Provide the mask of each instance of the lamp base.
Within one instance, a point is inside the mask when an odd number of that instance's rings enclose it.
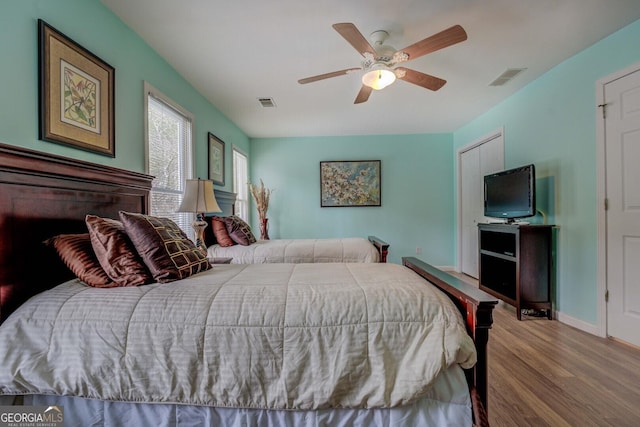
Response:
[[[192,224],[195,234],[195,245],[205,254],[207,253],[207,249],[204,240],[204,231],[207,226],[207,222],[203,218],[202,214],[197,214],[197,218]]]

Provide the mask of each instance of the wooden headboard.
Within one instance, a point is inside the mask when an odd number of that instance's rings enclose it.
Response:
[[[222,212],[216,213],[209,216],[230,216],[235,214],[235,209],[236,193],[220,190],[214,189],[216,200]],[[211,244],[216,242],[212,226],[207,226],[204,231],[204,240],[207,245]],[[209,220],[206,221],[210,224]]]
[[[236,193],[219,190],[214,190],[215,196],[219,206],[222,211],[223,212],[215,214],[217,216],[229,216],[235,214],[235,202],[237,197]]]
[[[0,322],[29,297],[73,277],[54,252],[41,242],[58,234],[87,232],[84,221],[85,215],[89,213],[105,217],[118,218],[119,210],[148,213],[152,176],[34,151],[18,147],[0,144]]]

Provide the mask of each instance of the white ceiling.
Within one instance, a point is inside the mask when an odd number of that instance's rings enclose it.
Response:
[[[399,134],[452,132],[513,93],[554,66],[617,30],[640,18],[640,0],[230,0],[100,0],[163,57],[202,94],[250,137]],[[373,92],[366,104],[353,104],[361,85],[359,72],[303,85],[296,83],[300,78],[360,66],[361,55],[331,27],[333,23],[353,22],[367,39],[372,31],[384,29],[390,33],[388,44],[400,49],[458,23],[468,33],[468,40],[403,64],[407,67],[445,79],[448,83],[436,93],[399,80],[386,89]],[[508,68],[528,69],[503,87],[490,87],[489,83]],[[277,108],[263,108],[257,100],[263,97],[273,97]]]

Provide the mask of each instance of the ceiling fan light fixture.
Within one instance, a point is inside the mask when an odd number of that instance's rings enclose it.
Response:
[[[375,31],[371,34],[372,46],[352,22],[334,23],[333,28],[362,56],[361,67],[341,70],[322,74],[297,80],[299,84],[304,84],[348,74],[355,71],[362,72],[362,86],[353,104],[359,104],[367,101],[373,89],[380,90],[390,85],[397,79],[401,80],[432,91],[437,91],[445,84],[446,80],[397,65],[399,64],[448,47],[466,40],[468,35],[460,25],[455,25],[421,40],[398,51],[385,43],[390,34],[383,30]]]
[[[396,80],[396,76],[392,69],[386,65],[381,63],[377,63],[372,66],[362,77],[362,82],[363,84],[376,90],[380,90],[390,85]]]

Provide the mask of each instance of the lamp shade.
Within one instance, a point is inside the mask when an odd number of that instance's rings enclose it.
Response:
[[[213,181],[209,180],[196,179],[186,180],[185,191],[178,212],[192,212],[197,213],[222,212],[215,198]]]
[[[371,67],[369,71],[362,76],[362,83],[376,90],[379,90],[391,84],[396,80],[396,76],[394,72],[390,68],[384,64],[380,63],[376,63]]]

